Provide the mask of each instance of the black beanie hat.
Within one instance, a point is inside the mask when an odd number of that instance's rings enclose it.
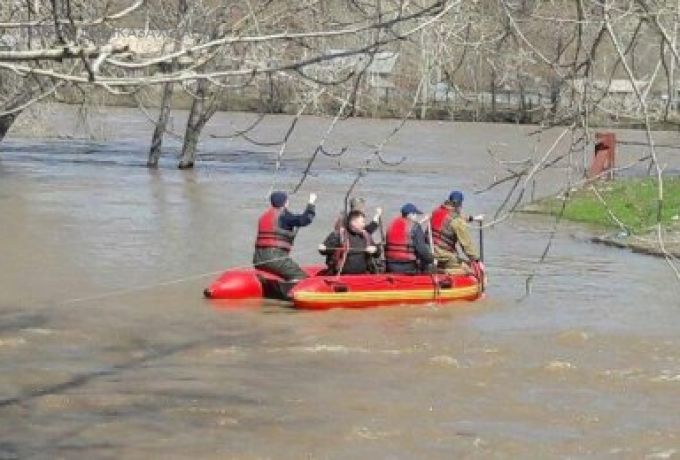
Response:
[[[274,207],[279,208],[284,206],[288,198],[287,194],[284,192],[280,191],[276,191],[271,194],[270,199],[271,205]]]

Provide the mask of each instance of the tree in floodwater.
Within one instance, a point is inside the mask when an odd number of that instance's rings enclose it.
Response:
[[[218,109],[227,84],[212,80],[202,79],[195,83],[195,91],[190,90],[186,91],[192,96],[192,102],[186,126],[178,168],[183,169],[193,168],[202,130]],[[216,40],[223,36],[233,35],[234,30],[226,30],[232,26],[232,19],[239,19],[238,9],[227,6],[214,9],[209,11],[209,16],[205,15],[202,22],[210,25],[208,40]],[[204,66],[205,71],[215,71],[221,68],[229,68],[228,61],[231,56],[226,54],[223,50],[218,50],[212,58]]]
[[[16,86],[5,83],[12,80],[12,75],[5,71],[0,71],[0,81],[2,81],[0,88],[0,105],[3,109],[3,112],[0,116],[0,142],[4,138],[21,112],[21,107],[30,100],[30,92],[20,84]]]
[[[163,135],[167,129],[170,113],[173,93],[175,84],[172,82],[166,82],[163,86],[160,103],[159,114],[153,133],[147,164],[150,167],[157,167],[162,152],[161,150]],[[171,49],[173,53],[177,51],[181,48],[186,33],[191,23],[186,19],[191,17],[189,13],[189,8],[186,0],[177,0],[176,13],[172,21],[175,32]],[[168,63],[163,63],[162,71],[172,73],[177,66],[177,61],[173,59]]]

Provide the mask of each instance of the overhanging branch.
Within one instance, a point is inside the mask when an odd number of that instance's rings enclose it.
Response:
[[[63,47],[50,49],[41,49],[14,51],[0,51],[0,62],[36,61],[41,60],[60,60],[78,58],[95,58],[101,55],[107,56],[113,54],[129,53],[129,47],[125,45],[85,46],[68,45]]]

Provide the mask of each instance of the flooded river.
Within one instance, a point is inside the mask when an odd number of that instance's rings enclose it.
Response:
[[[552,221],[519,216],[485,232],[486,259],[491,283],[486,300],[443,307],[403,307],[358,311],[298,312],[277,303],[220,307],[202,298],[201,292],[217,271],[250,262],[254,227],[271,185],[292,189],[329,120],[305,117],[288,145],[279,172],[273,175],[278,148],[206,136],[196,171],[175,171],[172,157],[156,172],[143,167],[151,128],[142,115],[126,110],[112,110],[91,120],[103,140],[10,138],[0,143],[0,459],[86,458],[399,459],[428,458],[680,458],[680,286],[663,260],[588,244],[578,228],[561,225],[545,263],[537,264],[549,237]],[[408,158],[403,164],[370,172],[356,187],[371,206],[384,205],[389,218],[406,199],[429,210],[455,187],[467,191],[467,210],[492,214],[505,197],[507,186],[479,195],[472,194],[503,173],[486,152],[490,145],[505,157],[520,159],[536,154],[529,127],[415,121],[406,125],[385,149],[386,159]],[[317,221],[301,231],[294,253],[302,262],[319,262],[314,248],[326,235],[358,166],[395,126],[397,121],[350,120],[340,123],[326,145],[331,152],[348,145],[350,152],[338,159],[322,158],[291,203],[301,209],[310,190],[319,193]],[[228,134],[251,123],[252,114],[217,114],[206,134]],[[290,117],[270,117],[252,135],[270,143],[284,135]],[[77,132],[71,111],[51,114],[55,135]],[[538,181],[539,194],[559,186],[564,168]],[[544,134],[540,146],[549,147],[560,130]],[[631,147],[621,152],[620,162],[639,153]],[[168,155],[178,152],[179,144],[169,139]],[[528,297],[525,279],[535,273]]]

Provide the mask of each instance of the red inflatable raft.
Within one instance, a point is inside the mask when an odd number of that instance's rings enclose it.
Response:
[[[379,274],[327,276],[323,274],[323,267],[317,266],[303,267],[310,277],[297,283],[294,287],[277,276],[267,272],[255,269],[236,269],[226,271],[204,291],[205,297],[213,299],[243,299],[266,298],[292,300],[295,307],[303,309],[360,308],[400,304],[439,303],[461,300],[475,300],[482,296],[482,287],[477,277],[469,274],[404,275],[387,273]]]

